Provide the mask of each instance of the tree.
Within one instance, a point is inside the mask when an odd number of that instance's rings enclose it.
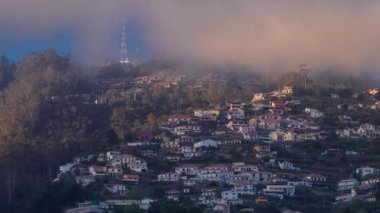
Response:
[[[147,120],[147,128],[149,129],[153,129],[157,127],[158,125],[157,118],[154,114],[150,113],[149,115],[148,113]]]
[[[4,56],[3,55],[0,59],[0,89],[3,89],[7,87],[10,82],[14,79],[14,74],[16,67],[15,63],[11,62],[9,59]]]
[[[110,123],[111,127],[120,140],[125,140],[128,134],[128,127],[130,126],[130,122],[127,120],[126,116],[127,112],[125,108],[123,107],[119,107],[121,108],[114,108],[112,111],[111,119]]]

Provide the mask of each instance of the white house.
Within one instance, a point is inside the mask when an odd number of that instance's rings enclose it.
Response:
[[[194,116],[198,118],[198,120],[203,121],[216,121],[219,116],[220,112],[219,110],[194,110]]]
[[[157,201],[149,198],[143,198],[145,199],[141,199],[140,202],[140,209],[144,210],[148,210],[153,202],[155,202]]]
[[[169,173],[164,173],[158,174],[158,181],[163,182],[178,182],[179,180],[179,174],[178,174],[174,172],[167,172]]]
[[[191,116],[189,115],[170,115],[168,118],[168,123],[171,124],[172,124],[189,123],[191,120]]]
[[[288,181],[287,182],[288,185],[297,186],[299,186],[312,187],[312,183],[310,181],[303,179],[304,180],[300,180]]]
[[[133,156],[129,154],[122,154],[120,157],[122,164],[125,165],[132,163],[137,159]]]
[[[222,201],[231,205],[235,205],[242,204],[243,202],[243,200],[238,198],[238,193],[236,191],[232,190],[227,190],[229,191],[224,191],[221,193]]]
[[[121,176],[123,173],[123,169],[121,167],[117,166],[110,166],[108,167],[107,168],[107,174],[113,176]]]
[[[108,151],[106,154],[107,160],[109,161],[113,159],[118,158],[121,156],[121,152],[119,151]]]
[[[104,187],[109,191],[115,194],[125,195],[127,191],[127,187],[126,189],[125,185],[121,184],[105,184]]]
[[[316,174],[312,173],[313,174],[310,174],[306,176],[305,177],[304,179],[308,181],[315,182],[326,182],[327,179],[326,176],[320,174]]]
[[[122,166],[122,162],[120,156],[118,158],[114,158],[110,160],[109,159],[109,164],[113,166],[116,166],[121,167]]]
[[[375,169],[371,167],[367,166],[362,166],[364,167],[360,167],[355,170],[356,174],[358,174],[362,176],[362,177],[373,174],[375,173]]]
[[[239,195],[254,195],[256,192],[256,188],[253,186],[254,185],[248,182],[242,182],[240,183],[239,183],[235,185],[233,190]]]
[[[233,172],[228,171],[224,171],[216,172],[216,171],[213,173],[198,173],[198,175],[197,176],[199,181],[206,181],[213,182],[211,181],[220,182],[226,182],[233,176]]]
[[[354,187],[358,185],[358,181],[354,179],[346,179],[344,180],[340,180],[338,183],[337,190],[340,191],[350,190],[354,188]]]
[[[229,171],[229,169],[228,165],[222,164],[211,164],[199,170],[200,175],[201,174],[208,173],[225,172]]]
[[[194,148],[217,148],[219,144],[219,142],[211,139],[206,139],[208,140],[205,140],[198,142],[194,144]]]
[[[238,199],[238,193],[233,190],[227,190],[229,191],[224,191],[221,193],[222,199],[226,201],[230,200],[234,200]]]
[[[183,180],[183,185],[187,187],[195,186],[197,183],[197,178],[189,178],[191,179]]]
[[[227,119],[232,120],[240,120],[245,118],[245,114],[244,110],[240,108],[235,108],[237,109],[233,109],[227,112]]]
[[[258,171],[258,166],[255,164],[247,164],[243,162],[241,163],[234,163],[232,164],[232,168],[234,172],[239,172],[254,171]]]
[[[319,118],[324,116],[324,113],[316,109],[310,108],[305,108],[305,113],[309,114],[311,116],[309,117],[315,118]]]
[[[214,213],[215,212],[226,213],[230,213],[230,206],[227,204],[221,203],[216,204],[213,208]]]
[[[197,176],[200,181],[214,181],[223,182],[229,179],[233,174],[233,172],[230,172],[228,167],[227,165],[217,164],[213,164],[215,165],[210,165],[203,168],[199,169],[198,174]]]
[[[201,195],[198,198],[198,203],[203,205],[212,206],[219,202],[219,199],[216,198],[216,189],[214,188],[204,188],[206,189],[202,189]]]
[[[246,173],[241,173],[235,174],[229,178],[231,179],[228,180],[228,184],[235,185],[242,182],[248,182],[253,183],[254,179],[254,174],[249,172],[244,172]]]
[[[252,126],[262,129],[265,129],[274,130],[281,127],[281,122],[282,118],[280,115],[274,114],[266,114],[262,115],[255,116],[251,119],[249,121],[249,125]]]
[[[244,172],[238,173],[233,175],[229,178],[228,183],[234,185],[239,184],[243,182],[249,182],[255,184],[266,184],[271,182],[272,181],[273,173],[264,171],[256,171],[252,172]]]
[[[196,157],[201,155],[201,152],[196,149],[195,147],[191,146],[181,146],[180,149],[180,151],[183,156],[183,157],[187,158],[191,158]]]
[[[181,135],[185,135],[191,133],[200,133],[201,131],[201,127],[198,125],[181,125],[183,126],[179,126],[175,127],[173,131],[171,132],[174,134],[181,136]]]
[[[267,185],[263,190],[264,195],[270,196],[282,199],[285,197],[283,196],[290,196],[290,197],[294,196],[295,192],[295,186],[287,185]]]
[[[298,168],[294,167],[293,163],[286,161],[282,161],[284,162],[279,162],[279,167],[284,170],[298,170],[296,169]]]
[[[105,166],[101,166],[93,165],[89,167],[89,172],[91,175],[98,176],[102,176],[106,175],[107,171],[107,168]]]
[[[141,159],[137,159],[132,163],[128,164],[127,167],[131,170],[137,172],[146,172],[148,170],[147,165],[147,163]]]
[[[195,175],[197,175],[199,170],[199,167],[196,165],[189,164],[187,165],[182,165],[175,167],[175,172],[178,174]]]
[[[370,138],[379,136],[379,134],[376,130],[376,127],[374,125],[366,123],[367,124],[362,124],[357,130],[357,134],[361,135],[359,136]]]

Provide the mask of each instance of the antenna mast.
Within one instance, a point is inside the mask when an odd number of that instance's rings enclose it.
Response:
[[[122,64],[126,64],[130,63],[128,56],[127,46],[126,31],[126,19],[123,19],[123,22],[121,36],[121,44],[120,59],[120,63]]]
[[[299,72],[303,78],[304,80],[304,85],[305,89],[307,88],[308,78],[308,77],[312,70],[307,68],[307,65],[303,64],[300,64],[299,67]]]

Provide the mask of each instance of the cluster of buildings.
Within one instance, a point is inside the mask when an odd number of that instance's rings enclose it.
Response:
[[[118,181],[113,184],[105,185],[105,189],[113,193],[123,195],[127,192],[127,190],[123,183],[139,183],[139,174],[144,173],[148,171],[147,163],[143,159],[132,156],[132,155],[123,153],[119,151],[108,151],[108,152],[95,155],[90,155],[87,157],[77,157],[71,162],[61,166],[56,180],[54,181],[59,181],[63,177],[68,175],[74,177],[77,184],[85,187],[93,183],[98,179],[112,178]]]
[[[96,203],[89,202],[79,203],[77,207],[68,210],[67,212],[79,212],[83,209],[111,210],[118,206],[138,205],[141,209],[147,210],[156,197],[140,199],[134,198],[133,189],[137,187],[156,186],[162,187],[165,199],[177,202],[187,200],[218,212],[230,212],[230,207],[240,205],[251,206],[265,204],[274,200],[296,199],[304,196],[299,189],[330,186],[332,181],[329,176],[315,169],[305,168],[279,155],[275,147],[287,147],[294,143],[325,140],[327,134],[320,123],[326,116],[323,110],[308,106],[296,113],[292,113],[293,109],[301,105],[301,101],[293,98],[293,87],[285,86],[282,90],[253,94],[252,103],[233,101],[214,107],[203,109],[193,109],[192,113],[169,115],[166,121],[160,123],[160,135],[145,137],[138,137],[139,142],[129,142],[123,146],[130,148],[126,151],[119,148],[108,152],[91,155],[85,158],[81,157],[75,158],[71,163],[61,166],[57,181],[68,175],[74,178],[77,183],[85,188],[99,180],[108,180],[103,182],[103,190],[110,194],[109,199]],[[380,182],[380,176],[377,178],[377,170],[371,167],[361,167],[356,169],[350,178],[338,181],[335,200],[336,203],[346,202],[355,199],[374,201],[373,191],[376,184]],[[371,124],[354,122],[349,116],[341,115],[338,120],[350,128],[338,129],[335,133],[342,138],[380,138],[380,128]],[[134,83],[139,86],[152,85],[167,88],[178,84],[183,76],[169,76],[158,74],[136,78]],[[243,158],[238,160],[226,148],[238,149]],[[209,84],[213,79],[205,78],[198,81],[199,85]],[[162,169],[159,164],[163,162],[168,165]],[[333,94],[330,98],[339,99],[338,95]],[[213,159],[212,163],[204,159]],[[334,152],[333,148],[327,151]]]
[[[313,181],[326,181],[326,179],[307,179],[314,175],[304,175],[300,180],[288,180],[282,177],[282,172],[273,172],[262,170],[262,167],[254,163],[236,162],[231,164],[205,164],[201,165],[193,164],[181,164],[175,167],[174,171],[157,174],[157,181],[162,182],[168,182],[175,183],[170,191],[176,191],[176,197],[171,194],[167,196],[168,199],[178,201],[184,196],[188,196],[192,200],[201,205],[205,205],[209,207],[215,207],[222,204],[227,206],[240,205],[244,203],[244,198],[251,197],[256,197],[261,199],[266,198],[283,199],[295,196],[296,186],[311,186]],[[279,163],[277,167],[283,171],[300,170],[294,167],[292,163],[283,161]],[[209,183],[217,183],[217,186],[209,186]]]
[[[347,202],[354,200],[360,200],[366,202],[374,202],[377,200],[375,196],[376,188],[380,180],[379,170],[375,168],[368,166],[361,166],[363,167],[356,168],[350,178],[341,180],[337,183],[335,203],[336,204]]]
[[[380,127],[368,123],[364,123],[356,127],[349,127],[342,129],[337,130],[336,133],[340,138],[351,139],[357,139],[361,138],[370,139],[379,138],[380,136]]]

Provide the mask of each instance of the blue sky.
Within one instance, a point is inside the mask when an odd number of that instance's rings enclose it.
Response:
[[[0,56],[4,55],[12,60],[17,61],[29,53],[37,51],[41,51],[52,48],[58,50],[59,53],[64,54],[75,55],[76,46],[79,39],[77,35],[74,31],[66,30],[58,30],[54,32],[42,34],[28,34],[27,32],[16,34],[18,35],[0,31]],[[140,49],[141,55],[145,58],[149,57],[150,53],[144,34],[142,27],[137,23],[128,23],[127,35],[128,51],[131,60],[135,56],[136,50]],[[111,43],[112,45],[108,54],[110,58],[118,58],[120,50],[120,30],[112,33],[113,35]]]
[[[70,54],[72,51],[74,37],[67,32],[57,32],[50,35],[39,35],[27,36],[17,35],[13,36],[9,35],[5,35],[1,36],[0,45],[0,55],[5,55],[9,58],[13,60],[18,60],[22,58],[25,54],[36,51],[39,51],[51,48],[57,49],[60,53],[65,54]]]

